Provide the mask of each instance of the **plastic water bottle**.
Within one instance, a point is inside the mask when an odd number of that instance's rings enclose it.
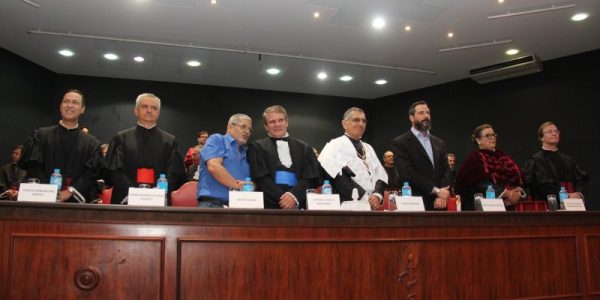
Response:
[[[408,182],[404,182],[401,191],[401,196],[407,197],[412,196],[412,190]]]
[[[568,192],[567,192],[565,187],[563,186],[562,185],[559,192],[560,208],[561,210],[565,210],[565,206],[564,201],[566,199],[568,199]]]
[[[322,185],[321,194],[332,194],[332,187],[329,181],[330,180],[324,180],[324,184]]]
[[[168,191],[168,180],[166,179],[166,175],[163,173],[162,172],[159,176],[158,180],[157,178],[157,183],[156,185],[158,189],[163,189],[165,193],[165,195]]]
[[[62,186],[62,176],[60,172],[60,169],[56,168],[55,168],[50,178],[50,184],[53,184],[57,186],[58,187],[58,191],[60,191]]]
[[[244,192],[251,192],[255,190],[254,183],[252,182],[250,177],[246,177],[245,180],[242,190]]]
[[[495,191],[492,186],[493,185],[488,185],[486,191],[486,199],[494,199],[496,198]]]

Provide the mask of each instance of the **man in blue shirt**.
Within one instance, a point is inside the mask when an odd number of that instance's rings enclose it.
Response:
[[[250,117],[244,114],[236,114],[231,116],[228,122],[226,135],[214,134],[209,137],[201,151],[200,169],[200,173],[198,185],[198,197],[199,207],[208,208],[219,208],[229,204],[228,194],[230,189],[234,189],[241,190],[244,183],[245,178],[250,176],[249,166],[246,157],[246,153],[247,149],[246,145],[252,132],[252,121]]]

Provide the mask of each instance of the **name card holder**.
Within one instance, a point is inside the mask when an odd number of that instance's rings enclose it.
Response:
[[[263,192],[251,192],[229,191],[229,208],[235,208],[256,209],[264,209]]]
[[[309,193],[307,196],[307,210],[340,210],[341,208],[339,194],[320,194]]]
[[[166,195],[163,189],[134,188],[130,186],[128,194],[128,200],[127,202],[129,206],[155,206],[159,207],[161,206],[165,206],[165,199]]]
[[[58,186],[53,184],[26,183],[21,183],[19,189],[19,193],[16,201],[33,202],[57,202],[57,198]]]
[[[578,198],[571,198],[563,200],[565,208],[564,210],[567,211],[586,211],[586,209],[583,200]]]
[[[425,211],[425,208],[422,197],[418,196],[401,196],[395,198],[396,200],[397,208],[396,212],[406,212]]]
[[[502,199],[491,199],[483,198],[482,197],[481,202],[482,211],[491,211],[498,212],[502,211],[505,212],[506,210],[504,203]]]

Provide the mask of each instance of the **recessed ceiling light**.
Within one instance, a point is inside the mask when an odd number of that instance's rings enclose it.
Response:
[[[119,56],[113,53],[107,53],[103,55],[105,59],[110,60],[115,60],[119,59]]]
[[[281,71],[280,69],[276,68],[270,68],[266,70],[267,73],[271,75],[276,75],[280,73]]]
[[[380,17],[376,17],[372,22],[372,26],[376,29],[380,29],[384,28],[386,23],[384,19]]]
[[[326,72],[320,72],[317,74],[317,78],[321,80],[325,80],[328,76]]]
[[[143,62],[145,60],[144,57],[140,56],[136,56],[135,58],[134,56],[134,61],[139,62]]]
[[[498,3],[504,3],[504,0],[498,0]]]
[[[346,81],[344,82],[350,81],[354,78],[353,77],[348,75],[343,75],[345,76],[341,76],[339,79],[342,81]]]
[[[378,85],[385,85],[387,82],[387,80],[383,79],[378,79],[380,80],[376,80],[374,83]]]
[[[212,4],[216,4],[217,2],[217,0],[211,0],[210,3]]]
[[[450,32],[447,34],[448,38],[453,38],[454,34],[453,32]]]
[[[320,13],[317,11],[313,13],[313,17],[315,18],[319,18],[320,17]]]
[[[577,13],[571,17],[571,20],[576,21],[581,21],[587,19],[589,15],[586,13]]]
[[[68,57],[70,57],[74,55],[74,52],[70,50],[66,49],[63,49],[58,52],[58,53],[63,56]]]
[[[508,55],[514,55],[519,53],[519,50],[517,49],[511,48],[513,49],[508,49],[505,53]]]
[[[201,62],[195,60],[191,60],[187,62],[187,65],[191,67],[197,67],[201,65]]]
[[[410,25],[407,25],[404,27],[405,31],[409,32],[407,31],[411,31],[411,29],[412,29]]]

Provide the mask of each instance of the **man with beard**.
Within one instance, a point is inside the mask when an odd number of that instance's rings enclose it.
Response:
[[[411,129],[402,135],[396,138],[392,142],[392,147],[395,157],[395,166],[400,177],[401,182],[408,182],[412,189],[413,196],[422,196],[427,210],[440,209],[445,209],[447,199],[450,193],[447,184],[446,174],[448,167],[446,149],[444,141],[430,134],[431,122],[430,111],[428,105],[425,101],[418,101],[411,105],[409,111],[409,119],[412,124]]]

